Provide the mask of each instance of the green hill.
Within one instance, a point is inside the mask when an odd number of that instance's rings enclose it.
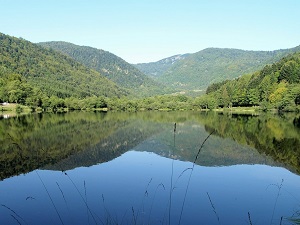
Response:
[[[96,71],[88,68],[69,57],[58,52],[43,47],[25,40],[13,37],[0,33],[0,67],[1,71],[6,71],[5,74],[20,74],[27,82],[27,83],[33,87],[38,88],[45,94],[49,96],[53,95],[62,98],[73,96],[79,98],[95,95],[98,96],[106,96],[110,97],[127,95],[126,91],[119,87],[114,83],[106,78]]]
[[[295,52],[300,50],[300,46],[290,49],[271,51],[247,51],[235,49],[231,49],[209,48],[187,56],[183,59],[177,61],[156,80],[166,85],[183,90],[193,90],[206,89],[208,85],[228,79],[232,79],[248,73],[252,73],[262,68],[267,64],[274,63],[290,53]]]
[[[85,46],[80,46],[73,44],[65,42],[44,42],[38,44],[47,48],[59,51],[71,57],[89,68],[93,69],[99,72],[110,80],[114,82],[119,86],[126,89],[130,90],[134,95],[143,96],[148,96],[158,94],[162,94],[166,92],[165,88],[163,85],[156,82],[144,74],[132,65],[128,63],[119,57],[107,51]]]
[[[202,107],[210,102],[211,107],[250,106],[260,106],[265,110],[273,108],[277,108],[279,110],[296,110],[300,103],[300,52],[299,52],[288,55],[272,65],[266,65],[263,69],[252,74],[244,75],[236,79],[213,84],[208,87],[206,93],[208,94],[199,98],[199,102]]]
[[[143,63],[135,64],[134,66],[147,75],[151,77],[156,78],[160,76],[169,69],[172,65],[178,61],[185,59],[189,54],[181,54],[173,56],[157,61],[158,62]]]

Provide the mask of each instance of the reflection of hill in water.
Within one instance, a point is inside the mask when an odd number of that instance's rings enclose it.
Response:
[[[271,157],[264,154],[260,154],[257,150],[247,146],[241,145],[230,139],[225,139],[211,135],[204,145],[197,160],[196,164],[203,166],[226,166],[242,164],[260,164],[281,166],[281,163],[275,163]],[[175,136],[175,148],[172,140],[167,141],[167,138],[153,137],[147,140],[134,148],[134,150],[141,151],[147,151],[156,153],[164,157],[177,159],[179,160],[193,162],[197,154],[203,140],[207,137],[208,133],[200,126],[196,128],[191,124],[187,123],[177,127],[180,133]],[[194,135],[199,137],[190,137]]]
[[[168,130],[167,125],[158,127],[156,124],[157,129],[153,129],[152,135],[148,138],[142,134],[140,130],[135,127],[138,124],[118,130],[115,134],[92,148],[72,156],[52,166],[45,167],[45,169],[64,170],[82,166],[89,166],[110,160],[131,149],[138,151],[142,151],[153,152],[164,157],[193,162],[200,146],[202,142],[208,135],[203,126],[195,125],[194,122],[187,122],[177,125],[177,131],[175,137],[175,148],[174,145],[174,138],[172,126],[168,125]],[[203,166],[227,166],[241,164],[264,164],[274,166],[282,166],[282,164],[274,162],[272,158],[263,154],[259,154],[258,150],[245,146],[241,145],[234,141],[229,139],[225,139],[215,136],[211,136],[205,144],[196,163]],[[138,127],[143,127],[140,123]]]
[[[98,143],[90,148],[86,149],[58,162],[55,164],[44,167],[44,169],[61,170],[68,170],[84,166],[86,167],[113,160],[134,147],[147,138],[155,133],[159,132],[160,125],[155,126],[149,123],[142,123],[139,121],[133,121],[125,126],[118,129],[113,133],[109,136],[103,139]]]
[[[193,161],[202,142],[212,129],[216,129],[216,133],[209,138],[201,152],[197,164],[205,166],[225,166],[239,164],[256,164],[279,165],[283,163],[288,168],[299,173],[299,144],[299,128],[295,127],[291,119],[286,119],[262,116],[258,117],[250,117],[246,120],[215,114],[201,114],[194,112],[161,113],[157,112],[133,113],[102,113],[74,112],[65,114],[49,114],[33,115],[0,120],[0,143],[2,148],[0,154],[0,178],[2,179],[41,168],[57,170],[67,170],[82,166],[89,166],[112,160],[127,151],[133,149],[140,151],[154,152],[162,156],[187,161]],[[174,144],[173,125],[175,121],[177,125],[175,148]],[[293,145],[283,145],[286,143],[292,143]],[[282,140],[294,140],[288,142]]]
[[[126,114],[111,114],[109,115],[101,113],[79,113],[75,112],[66,114],[48,114],[32,115],[24,117],[18,117],[0,121],[0,126],[4,128],[0,130],[0,142],[1,146],[0,159],[0,178],[4,179],[8,177],[28,172],[49,165],[54,164],[77,154],[85,155],[93,160],[97,154],[103,158],[99,162],[113,159],[129,149],[125,149],[125,142],[122,143],[119,141],[129,139],[134,142],[126,144],[131,147],[132,143],[138,143],[149,135],[156,130],[149,129],[145,129],[139,125],[139,121]],[[87,150],[94,149],[98,149],[102,145],[106,148],[102,148],[103,152],[93,151],[91,155]],[[128,130],[132,130],[135,137],[131,138]],[[139,127],[139,132],[133,127]],[[93,163],[87,162],[87,165],[92,165]],[[121,134],[119,130],[125,130]]]
[[[270,157],[275,161],[284,164],[289,170],[294,171],[299,174],[300,172],[300,137],[299,114],[296,118],[294,114],[272,115],[264,114],[256,117],[243,115],[218,114],[210,113],[211,114],[201,115],[201,119],[205,125],[205,129],[209,132],[216,130],[215,134],[223,138],[230,138],[241,144],[249,146],[256,149],[260,154],[264,154]]]

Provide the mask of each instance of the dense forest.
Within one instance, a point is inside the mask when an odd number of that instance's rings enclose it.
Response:
[[[127,91],[124,90],[111,81],[106,78],[99,73],[84,66],[71,58],[50,49],[46,49],[40,46],[19,38],[16,38],[0,33],[0,78],[2,79],[13,74],[21,75],[22,79],[19,79],[20,83],[23,80],[33,87],[41,90],[43,94],[47,95],[48,97],[55,96],[61,98],[71,97],[82,98],[89,96],[105,96],[109,97],[126,95]],[[1,90],[4,88],[9,88],[8,92],[19,91],[16,85],[14,90],[2,81],[1,84]],[[1,101],[11,101],[5,96],[1,96]],[[14,101],[20,103],[18,99]]]
[[[207,88],[206,95],[201,97],[196,100],[202,108],[215,108],[220,107],[227,108],[241,106],[259,106],[264,110],[272,109],[275,108],[279,110],[293,111],[297,108],[299,111],[300,101],[300,53],[298,52],[287,56],[272,65],[267,65],[261,70],[252,74],[242,76],[236,79],[213,84]]]
[[[166,93],[168,91],[165,86],[153,80],[140,71],[132,65],[128,63],[119,57],[109,52],[90,47],[84,46],[80,46],[65,42],[44,42],[38,44],[44,47],[58,51],[71,57],[77,61],[81,63],[87,67],[97,71],[102,75],[106,77],[110,80],[114,82],[120,87],[126,89],[134,95],[137,96],[148,96]]]

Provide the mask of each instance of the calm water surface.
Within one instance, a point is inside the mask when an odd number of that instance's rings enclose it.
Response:
[[[280,116],[268,115],[253,116],[221,115],[213,113],[203,114],[198,112],[162,113],[91,113],[74,112],[65,114],[44,114],[0,119],[0,224],[189,224],[299,224],[300,212],[300,168],[299,164],[300,152],[300,130],[299,115],[284,115]],[[174,122],[177,126],[174,133]]]

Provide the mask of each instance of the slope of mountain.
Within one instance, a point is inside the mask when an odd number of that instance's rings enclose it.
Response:
[[[158,94],[162,94],[166,91],[164,86],[156,82],[144,74],[136,68],[119,57],[107,51],[85,46],[79,46],[71,43],[63,42],[43,42],[38,44],[44,47],[59,51],[71,57],[89,68],[93,69],[99,72],[110,80],[114,82],[119,86],[127,89],[132,91],[134,95],[146,96]]]
[[[178,61],[185,59],[189,54],[181,54],[173,56],[157,61],[158,62],[143,63],[135,64],[134,66],[147,75],[151,77],[156,78],[160,76],[169,69],[172,65]]]
[[[54,95],[63,98],[72,96],[77,97],[83,97],[95,95],[98,96],[106,96],[110,97],[127,95],[127,92],[105,77],[96,71],[88,68],[69,57],[53,50],[44,48],[23,39],[13,37],[0,33],[0,67],[4,68],[12,73],[19,74],[31,85],[40,89],[49,96]]]
[[[209,84],[238,77],[244,74],[251,73],[263,68],[267,64],[273,63],[292,52],[300,51],[300,46],[290,49],[271,51],[247,51],[235,49],[231,49],[209,48],[190,55],[181,60],[176,61],[171,67],[160,76],[159,76],[157,80],[165,85],[184,90],[194,90],[205,89]]]
[[[244,75],[237,79],[227,81],[213,84],[208,87],[206,93],[209,95],[201,97],[213,97],[215,106],[225,107],[232,106],[260,106],[266,110],[269,108],[276,108],[279,110],[286,110],[290,111],[295,109],[300,106],[300,52],[295,52],[297,53],[290,54],[272,65],[267,65],[261,70],[249,75]]]

